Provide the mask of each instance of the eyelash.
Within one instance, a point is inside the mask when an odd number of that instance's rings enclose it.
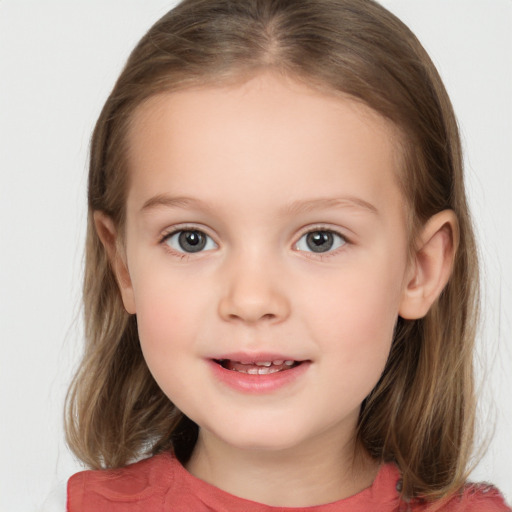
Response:
[[[328,233],[340,238],[342,242],[341,246],[337,247],[333,250],[330,250],[323,253],[319,252],[298,250],[300,252],[309,255],[306,257],[322,260],[337,254],[346,245],[351,243],[349,239],[344,235],[332,229],[320,226],[315,226],[315,227],[304,232],[300,236],[293,245],[294,249],[304,237],[312,233]],[[181,259],[187,259],[187,260],[195,254],[200,254],[207,251],[201,250],[196,253],[190,252],[192,253],[178,251],[169,246],[166,242],[178,233],[187,232],[198,232],[209,238],[217,246],[218,246],[210,235],[203,230],[193,226],[181,226],[168,232],[166,232],[160,237],[159,244],[164,245],[167,250]]]
[[[319,226],[315,226],[315,227],[306,231],[302,233],[298,239],[294,244],[295,248],[303,238],[312,233],[328,233],[337,237],[341,239],[342,244],[334,249],[331,249],[325,252],[303,251],[299,251],[306,255],[306,257],[322,261],[330,257],[335,256],[347,245],[351,243],[347,237],[341,233],[335,230],[325,227]]]
[[[200,229],[194,226],[180,226],[162,234],[159,241],[159,244],[163,245],[167,251],[178,257],[182,260],[187,260],[195,254],[200,254],[206,252],[202,250],[196,253],[192,253],[182,252],[174,249],[166,242],[169,240],[175,235],[184,232],[199,232],[213,241],[212,237],[202,229]]]

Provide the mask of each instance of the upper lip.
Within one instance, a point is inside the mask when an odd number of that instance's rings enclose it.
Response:
[[[221,354],[210,358],[217,361],[228,360],[244,363],[250,363],[280,361],[302,361],[305,359],[298,359],[288,354],[269,352],[238,352],[234,353]]]

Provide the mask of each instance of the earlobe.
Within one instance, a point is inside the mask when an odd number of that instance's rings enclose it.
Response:
[[[119,237],[113,220],[103,212],[99,211],[95,211],[93,215],[96,231],[107,253],[110,263],[115,275],[126,311],[131,314],[135,314],[135,304],[132,284],[126,261],[126,257],[120,243]]]
[[[444,210],[429,219],[419,235],[413,260],[410,266],[409,271],[403,291],[400,305],[399,314],[403,319],[418,319],[425,316],[434,302],[439,296],[450,278],[459,238],[458,222],[455,213],[451,210]]]

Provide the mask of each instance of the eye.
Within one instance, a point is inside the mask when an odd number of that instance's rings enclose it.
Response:
[[[346,242],[345,238],[339,234],[328,230],[316,230],[304,234],[299,240],[296,245],[296,249],[302,251],[318,253],[323,253],[332,251],[344,245]]]
[[[162,241],[174,250],[178,252],[191,253],[196,253],[202,251],[209,250],[217,248],[217,244],[208,235],[201,231],[197,230],[179,230],[166,236]]]

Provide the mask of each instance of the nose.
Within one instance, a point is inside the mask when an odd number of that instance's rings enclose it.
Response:
[[[250,324],[255,324],[262,322],[280,323],[290,315],[290,304],[284,289],[283,279],[278,277],[279,272],[266,262],[259,260],[240,264],[231,264],[223,278],[222,295],[219,301],[219,316],[226,321],[238,321]]]

